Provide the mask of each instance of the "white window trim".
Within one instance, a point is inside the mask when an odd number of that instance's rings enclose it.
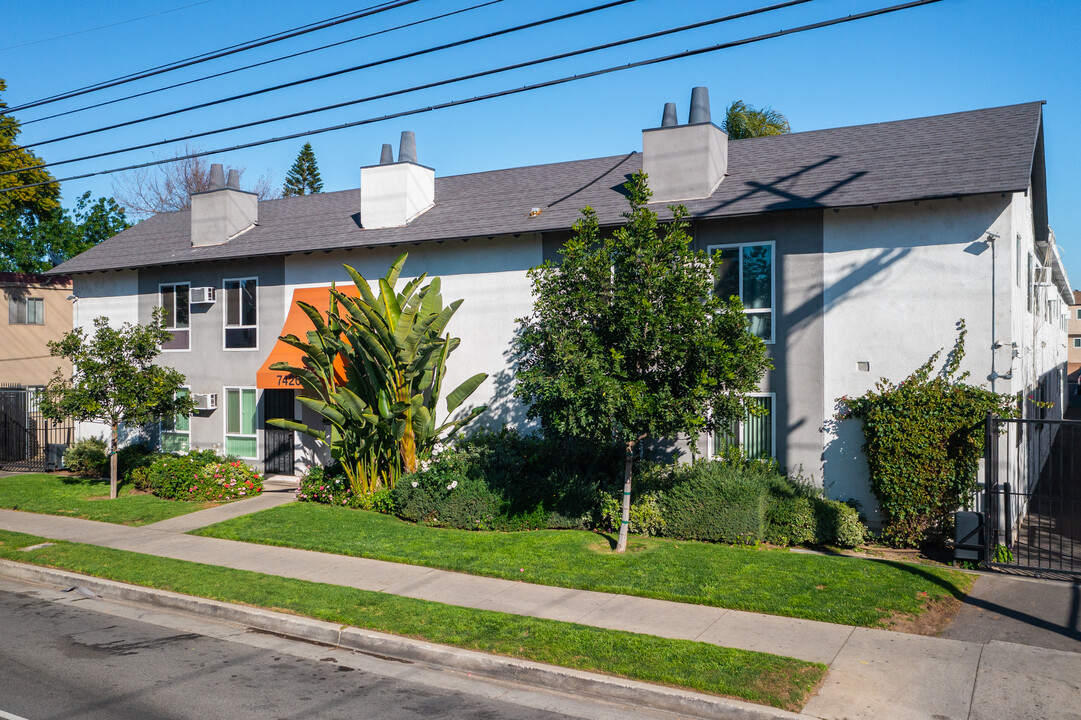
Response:
[[[1081,337],[1074,337],[1076,338],[1072,338],[1073,343],[1072,346],[1074,348],[1081,348]]]
[[[754,393],[746,393],[746,397],[763,398],[770,398],[771,402],[770,421],[771,425],[770,432],[771,443],[770,454],[771,459],[776,459],[777,455],[776,450],[777,441],[776,426],[777,408],[776,393],[769,393],[758,392]],[[715,437],[714,431],[707,433],[707,455],[708,459],[712,460],[716,458]],[[742,430],[743,420],[739,421],[741,434]]]
[[[8,295],[9,308],[13,301],[16,305],[23,304],[23,310],[24,322],[9,323],[9,325],[18,326],[36,326],[41,327],[45,325],[45,303],[43,297],[27,296],[20,297],[13,295]],[[41,315],[41,322],[29,322],[31,300],[36,305],[40,305]],[[10,318],[10,308],[9,313]]]
[[[261,305],[259,294],[261,287],[258,276],[223,278],[222,283],[222,349],[227,352],[246,352],[259,351],[259,324],[262,314],[260,307]],[[256,324],[252,326],[242,325],[228,326],[228,297],[226,286],[228,282],[242,282],[252,280],[256,282]],[[254,347],[246,348],[227,348],[226,337],[227,329],[243,329],[254,327],[256,342]]]
[[[223,414],[223,435],[222,450],[224,455],[228,455],[227,437],[255,438],[256,444],[255,456],[236,456],[244,460],[259,460],[259,430],[262,425],[260,415],[258,389],[254,386],[223,386],[222,400]],[[250,435],[242,433],[228,433],[228,394],[229,390],[253,390],[255,394],[255,435]]]
[[[192,342],[190,290],[191,290],[191,284],[189,280],[182,282],[173,282],[159,283],[158,288],[158,307],[164,307],[163,300],[162,288],[166,286],[177,287],[177,286],[186,285],[189,291],[189,326],[185,328],[168,327],[164,329],[171,331],[184,330],[188,331],[188,347],[185,349],[161,349],[161,353],[182,353],[191,352]],[[174,317],[175,319],[175,308],[173,308]]]
[[[158,425],[159,431],[159,449],[163,449],[161,440],[167,433],[170,434],[177,435],[184,434],[188,436],[188,450],[183,452],[182,454],[186,454],[190,452],[192,447],[191,442],[191,420],[194,415],[189,415],[189,430],[183,433],[175,431],[166,431],[163,424],[159,419]],[[186,389],[191,397],[191,386],[187,385],[182,385],[179,389]]]
[[[743,290],[743,271],[742,267],[743,257],[742,251],[743,247],[762,246],[769,246],[771,262],[770,289],[770,306],[768,310],[771,316],[770,321],[771,334],[769,338],[761,338],[766,345],[774,345],[777,332],[776,291],[776,270],[777,258],[775,241],[760,241],[731,244],[716,244],[707,246],[707,252],[711,257],[717,250],[733,249],[738,248],[740,251],[738,256],[739,264],[739,294],[742,300]],[[745,309],[745,315],[762,314],[766,313],[764,309]]]

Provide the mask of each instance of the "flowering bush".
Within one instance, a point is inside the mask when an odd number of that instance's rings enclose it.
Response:
[[[155,495],[169,499],[222,502],[256,496],[263,491],[262,479],[259,473],[242,461],[218,456],[209,450],[182,455],[159,455],[146,471],[146,483]]]
[[[297,494],[297,501],[312,502],[358,509],[370,510],[386,514],[394,514],[393,498],[390,489],[382,488],[373,493],[357,495],[353,492],[348,479],[337,464],[326,467],[317,465],[311,466],[301,479]]]

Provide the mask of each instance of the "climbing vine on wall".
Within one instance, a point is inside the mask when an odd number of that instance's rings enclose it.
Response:
[[[964,353],[965,325],[963,318],[958,321],[958,338],[940,373],[933,372],[942,352],[938,351],[908,377],[896,384],[882,378],[873,390],[858,398],[841,397],[839,420],[854,418],[863,420],[864,449],[870,472],[870,482],[884,518],[883,539],[896,546],[914,546],[927,539],[940,540],[951,531],[953,511],[975,492],[978,466],[983,453],[985,420],[988,411],[1004,417],[1017,416],[1013,398],[965,383],[969,373],[958,373]]]

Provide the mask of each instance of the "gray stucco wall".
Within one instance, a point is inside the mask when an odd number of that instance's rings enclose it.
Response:
[[[190,283],[192,288],[208,286],[216,288],[217,296],[215,304],[191,304],[189,351],[163,351],[158,363],[172,367],[184,374],[193,393],[218,393],[218,409],[198,412],[190,420],[190,443],[192,448],[224,448],[225,387],[254,387],[256,373],[275,343],[284,323],[284,257],[217,263],[206,263],[140,270],[138,281],[138,316],[140,324],[148,322],[154,307],[159,305],[159,285],[165,283]],[[223,283],[226,278],[258,278],[257,303],[258,345],[255,349],[224,349],[224,306]],[[264,417],[262,391],[257,391],[258,460],[264,457],[262,425]]]
[[[822,316],[823,298],[822,265],[823,231],[822,210],[806,210],[701,222],[692,228],[696,248],[704,250],[711,245],[774,242],[774,342],[766,347],[775,367],[763,379],[761,391],[776,394],[774,410],[776,457],[782,465],[822,482],[822,419],[826,416],[823,404],[823,333]],[[702,438],[698,452],[705,453],[705,442]]]

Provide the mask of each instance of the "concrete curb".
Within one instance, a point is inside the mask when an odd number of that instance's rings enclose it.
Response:
[[[397,660],[436,665],[501,681],[519,683],[572,694],[577,694],[700,718],[719,718],[734,720],[814,720],[809,716],[737,700],[678,690],[625,679],[429,643],[308,618],[117,582],[71,572],[0,559],[0,576],[37,583],[62,586],[81,585],[105,599],[175,610],[236,624],[302,641],[313,642]]]

